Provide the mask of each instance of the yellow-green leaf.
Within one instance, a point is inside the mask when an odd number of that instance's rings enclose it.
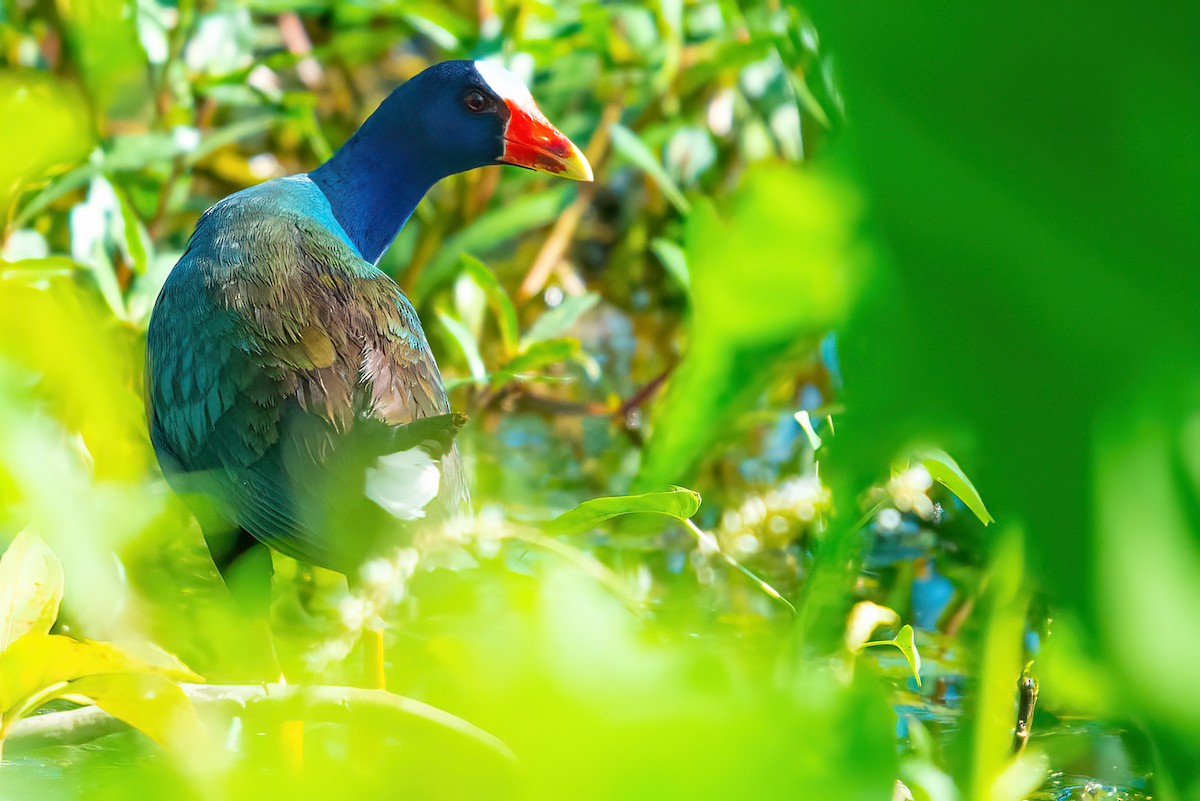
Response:
[[[0,713],[6,713],[54,685],[76,681],[88,676],[116,673],[153,673],[179,679],[200,680],[198,676],[177,662],[173,664],[152,664],[108,643],[75,640],[65,636],[31,632],[14,641],[7,650],[0,652]]]
[[[632,514],[659,514],[682,520],[692,517],[699,509],[701,502],[700,494],[690,489],[677,487],[665,492],[655,492],[637,495],[601,497],[586,501],[552,521],[550,525],[550,533],[561,534],[578,533],[589,530],[614,517]]]
[[[61,561],[37,535],[22,531],[0,558],[0,652],[28,632],[47,634],[57,617],[64,589],[64,580]]]
[[[18,198],[27,189],[40,183],[52,175],[60,173],[86,158],[93,142],[92,128],[86,114],[86,105],[77,89],[43,72],[6,71],[0,74],[0,120],[20,120],[20,124],[0,125],[0,152],[10,155],[0,161],[0,224],[6,224]]]
[[[205,737],[194,708],[182,689],[164,675],[157,673],[117,673],[84,677],[68,684],[62,695],[78,702],[87,701],[143,732],[160,744],[169,747],[173,744],[183,746]]]

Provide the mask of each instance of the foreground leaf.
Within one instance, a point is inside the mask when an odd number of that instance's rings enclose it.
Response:
[[[6,224],[18,198],[27,189],[38,184],[51,175],[62,172],[85,158],[92,145],[93,136],[84,110],[86,106],[76,89],[42,73],[6,72],[0,76],[0,119],[21,120],[20,124],[0,125],[0,151],[10,155],[0,161],[0,223]]]
[[[0,712],[6,715],[17,707],[42,694],[49,688],[91,676],[118,673],[152,673],[183,680],[200,680],[198,676],[185,668],[153,665],[109,643],[75,640],[65,636],[31,632],[14,641],[8,649],[0,653]]]
[[[620,516],[632,514],[654,514],[663,515],[683,521],[693,516],[699,509],[701,502],[700,495],[694,491],[677,487],[670,491],[649,493],[638,495],[602,497],[586,501],[555,519],[550,525],[550,532],[557,534],[572,534],[591,530],[604,521]]]
[[[20,637],[31,632],[47,634],[56,619],[64,590],[64,580],[62,566],[58,558],[38,536],[22,531],[0,558],[0,651],[4,650]]]
[[[856,296],[866,267],[861,250],[852,238],[858,215],[857,200],[840,184],[822,176],[773,164],[750,170],[737,194],[720,209],[708,202],[697,202],[688,218],[685,238],[691,305],[687,351],[654,413],[654,424],[635,487],[645,489],[689,481],[716,443],[727,439],[743,413],[759,400],[765,387],[793,361],[811,354],[826,331],[844,317]]]
[[[146,734],[161,745],[182,744],[193,742],[204,734],[192,703],[179,686],[160,673],[119,673],[90,676],[71,682],[61,696],[79,703],[91,703]]]

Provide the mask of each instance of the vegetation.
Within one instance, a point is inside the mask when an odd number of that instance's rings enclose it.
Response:
[[[0,798],[483,798],[1200,799],[1200,343],[1193,320],[1200,291],[1200,114],[1195,10],[1097,1],[1078,14],[1033,0],[963,3],[456,3],[270,0],[4,0],[0,25],[0,542],[9,543],[0,568]],[[495,57],[527,77],[542,109],[588,153],[598,180],[579,186],[499,167],[457,176],[435,187],[382,262],[416,304],[466,427],[460,437],[472,479],[475,520],[366,567],[367,586],[353,596],[340,577],[277,556],[271,637],[242,620],[210,561],[196,522],[164,484],[146,435],[140,389],[145,327],[156,294],[204,208],[241,187],[320,164],[394,86],[433,61]],[[390,695],[340,688],[361,676],[360,633],[385,624]],[[288,683],[268,671],[273,640]]]

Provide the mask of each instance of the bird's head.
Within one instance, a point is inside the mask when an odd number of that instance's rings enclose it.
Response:
[[[583,181],[592,181],[591,167],[579,148],[549,123],[538,108],[525,84],[508,70],[491,61],[444,61],[427,69],[403,85],[390,100],[403,97],[404,103],[386,103],[402,113],[403,118],[390,121],[402,129],[406,136],[422,140],[422,153],[448,174],[498,163],[503,163]]]

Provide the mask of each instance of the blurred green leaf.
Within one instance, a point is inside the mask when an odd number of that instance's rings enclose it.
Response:
[[[57,0],[59,16],[66,30],[67,40],[96,110],[101,113],[101,123],[113,119],[126,119],[139,116],[148,106],[151,85],[148,79],[148,62],[137,32],[137,3],[132,0]]]
[[[1171,430],[1169,409],[1182,407],[1200,373],[1193,298],[1200,297],[1200,230],[1191,211],[1200,207],[1200,153],[1193,145],[1200,122],[1195,8],[1184,4],[1136,15],[1118,0],[1101,0],[1079,15],[1030,0],[948,7],[924,0],[901,7],[874,1],[865,9],[821,0],[808,4],[825,49],[837,53],[839,81],[852,120],[831,154],[838,169],[858,182],[873,211],[869,235],[888,258],[840,341],[847,413],[839,423],[839,460],[860,479],[914,438],[933,439],[954,453],[971,453],[975,477],[988,486],[988,506],[1003,519],[1026,522],[1031,567],[1054,602],[1075,610],[1127,687],[1173,687],[1164,677],[1148,681],[1125,633],[1159,631],[1163,618],[1177,621],[1171,639],[1200,643],[1200,617],[1140,601],[1181,585],[1179,574],[1158,571],[1196,562],[1200,530],[1194,512],[1183,518],[1133,490],[1115,494],[1119,481],[1099,478],[1104,440],[1139,419],[1143,428],[1125,444],[1142,465],[1178,460],[1181,446],[1151,433]],[[1130,713],[1147,716],[1182,794],[1200,792],[1200,765],[1194,758],[1200,706],[1134,702]],[[1015,63],[994,38],[998,29],[1023,45],[1023,58]],[[1111,464],[1108,475],[1145,476],[1136,467]],[[1140,391],[1161,393],[1157,406],[1141,406],[1135,399]],[[1110,43],[1121,41],[1120,69],[1111,73]],[[1104,530],[1097,507],[1126,524]],[[1183,670],[1179,649],[1162,665]],[[952,372],[983,364],[967,378]],[[1171,557],[1152,556],[1167,541]],[[901,53],[915,35],[923,46]],[[996,122],[995,108],[1013,124]]]
[[[1096,430],[1094,513],[1097,533],[1093,581],[1104,590],[1096,603],[1115,662],[1137,683],[1124,687],[1117,696],[1130,695],[1160,722],[1170,760],[1188,764],[1186,755],[1200,750],[1200,690],[1193,678],[1200,654],[1200,570],[1200,469],[1200,381],[1179,375],[1173,361],[1103,413]]]
[[[597,498],[586,501],[556,518],[549,525],[549,532],[562,535],[579,533],[595,529],[600,523],[616,517],[634,514],[650,514],[663,515],[683,521],[695,515],[700,506],[701,500],[698,493],[688,489],[677,487],[672,490],[634,495]]]
[[[677,283],[683,289],[687,291],[690,287],[690,278],[686,256],[682,248],[672,241],[662,238],[656,238],[650,245],[652,251],[658,258],[667,272]]]
[[[832,128],[832,124],[828,116],[806,81],[804,76],[794,73],[790,73],[789,78],[798,101],[805,111],[809,113],[820,125],[827,129]]]
[[[540,316],[521,338],[521,349],[523,353],[537,343],[561,336],[577,322],[579,318],[599,302],[600,298],[598,294],[590,292],[582,295],[572,295],[565,297],[559,305],[552,308]]]
[[[125,301],[113,259],[124,249],[124,225],[121,204],[113,186],[104,176],[96,176],[92,180],[85,200],[72,208],[69,218],[71,230],[71,253],[76,261],[86,266],[115,317],[119,319],[126,319]]]
[[[511,359],[492,375],[491,387],[496,390],[517,378],[550,365],[563,363],[580,355],[581,351],[579,341],[572,339],[553,339],[538,341],[530,344],[523,352]]]
[[[646,145],[636,133],[619,124],[614,124],[610,130],[613,150],[643,171],[650,177],[679,212],[685,214],[690,210],[690,204],[674,181],[667,173],[659,159]]]
[[[973,653],[973,674],[977,676],[977,685],[966,704],[967,724],[958,735],[956,769],[959,784],[967,798],[993,798],[1001,778],[1010,764],[1017,688],[1024,664],[1023,644],[1025,623],[1028,611],[1028,599],[1025,587],[1023,545],[1020,531],[1010,526],[1001,534],[994,547],[980,605],[981,622],[977,630]]]
[[[123,244],[131,262],[132,271],[140,275],[146,272],[152,253],[153,246],[148,233],[138,217],[136,211],[128,200],[124,193],[118,192],[117,197],[120,204],[120,210],[123,226]]]
[[[156,132],[130,134],[116,138],[105,150],[103,156],[103,166],[108,171],[129,171],[141,169],[152,164],[168,162],[175,157],[187,151],[187,135],[182,137],[176,132]]]
[[[443,311],[438,311],[438,319],[460,349],[468,365],[473,381],[479,385],[487,382],[487,371],[479,350],[478,342],[469,329],[453,316]]]
[[[0,126],[0,151],[10,155],[0,161],[0,220],[6,223],[12,216],[16,202],[25,190],[36,185],[54,173],[61,172],[83,160],[92,147],[93,135],[83,102],[77,91],[47,74],[5,71],[0,73],[0,118],[21,123]]]
[[[692,303],[687,354],[655,412],[653,429],[637,484],[642,488],[687,480],[718,438],[726,435],[788,357],[814,346],[819,335],[846,315],[863,278],[864,254],[852,238],[857,205],[842,186],[826,178],[779,165],[753,170],[723,215],[708,203],[698,203],[687,219],[686,240]]]
[[[515,308],[509,296],[492,271],[480,260],[468,254],[463,254],[461,258],[464,272],[470,276],[484,291],[495,315],[506,355],[516,354],[519,340],[519,324]]]
[[[418,276],[410,294],[414,304],[418,305],[435,289],[451,277],[463,253],[483,254],[521,233],[549,224],[561,213],[569,198],[570,189],[560,185],[541,192],[527,194],[482,214],[445,241],[436,255]]]
[[[47,545],[37,536],[26,531],[17,535],[0,559],[0,652],[27,633],[47,634],[57,618],[64,588],[64,577],[61,563]]]
[[[189,670],[172,667],[158,668],[108,643],[75,640],[65,636],[46,634],[33,631],[19,638],[0,654],[0,709],[6,714],[33,699],[39,699],[39,703],[49,699],[47,691],[52,690],[55,697],[60,696],[68,683],[89,676],[119,673],[156,673],[174,679],[197,681],[201,678]],[[5,722],[12,722],[6,715]]]

